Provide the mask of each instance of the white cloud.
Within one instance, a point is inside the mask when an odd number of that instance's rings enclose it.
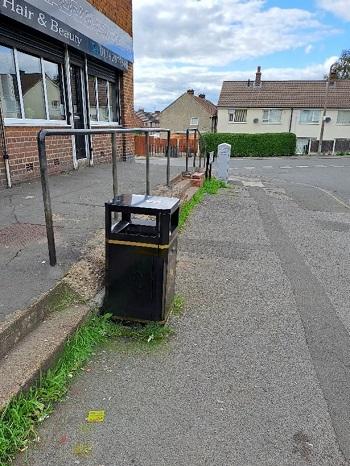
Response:
[[[175,65],[161,65],[157,67],[157,73],[156,78],[153,73],[153,64],[149,62],[140,60],[136,66],[137,74],[144,76],[135,88],[135,99],[137,107],[147,108],[150,110],[161,110],[187,90],[191,88],[195,89],[196,94],[203,93],[216,104],[218,98],[223,80],[243,80],[254,79],[256,70],[252,69],[247,71],[214,71],[206,66],[190,66],[178,67]],[[262,80],[322,79],[325,74],[329,72],[330,65],[334,63],[338,57],[333,56],[328,58],[322,63],[315,63],[303,68],[283,67],[280,68],[274,67],[262,69]]]
[[[192,88],[216,98],[223,79],[231,79],[252,77],[253,71],[245,72],[228,72],[221,69],[235,69],[237,61],[257,59],[271,54],[300,48],[306,51],[326,33],[332,32],[328,27],[320,23],[315,15],[306,9],[267,7],[265,0],[180,0],[168,2],[161,0],[134,0],[135,85],[136,106],[143,106],[150,109],[157,106],[161,109],[188,88]]]
[[[349,0],[318,0],[318,5],[325,10],[332,13],[337,16],[345,20],[350,21],[350,4]]]

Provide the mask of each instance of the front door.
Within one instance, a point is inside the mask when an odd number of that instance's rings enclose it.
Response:
[[[75,65],[71,65],[70,72],[71,70],[71,91],[72,95],[73,117],[72,124],[74,129],[81,129],[85,128],[84,113],[85,103],[83,98],[84,94],[83,82],[82,77],[82,68]],[[86,136],[82,135],[75,136],[76,158],[78,160],[87,158],[86,147]]]

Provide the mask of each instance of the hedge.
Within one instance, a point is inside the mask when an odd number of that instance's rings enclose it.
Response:
[[[296,146],[296,135],[292,133],[263,133],[257,134],[235,133],[206,133],[201,135],[201,144],[208,152],[215,151],[216,154],[218,144],[225,143],[231,144],[231,157],[267,156],[289,156],[295,154]]]

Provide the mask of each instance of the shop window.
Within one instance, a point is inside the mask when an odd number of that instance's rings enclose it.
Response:
[[[5,118],[22,118],[21,112],[19,93],[13,50],[6,47],[0,46],[0,96],[2,103],[3,112]]]
[[[65,104],[64,99],[62,66],[57,64],[29,54],[21,52],[11,48],[0,46],[0,96],[3,103],[4,115],[6,119],[41,120],[65,120]]]
[[[89,95],[90,119],[92,121],[96,121],[98,120],[97,109],[96,88],[96,78],[93,76],[88,76],[88,91]]]
[[[98,87],[98,101],[99,117],[99,121],[109,121],[108,97],[108,82],[105,80],[99,78],[97,79]]]
[[[104,79],[90,75],[88,76],[89,92],[90,120],[103,123],[104,122],[118,122],[118,103],[116,89],[116,85],[113,83]]]
[[[23,100],[24,114],[26,119],[46,119],[44,88],[43,77],[40,59],[36,57],[20,52],[17,53],[21,88]]]
[[[48,116],[50,120],[65,120],[65,111],[64,98],[62,84],[63,80],[62,73],[62,68],[57,64],[44,60],[43,61],[43,65],[44,71],[46,92],[47,98],[48,112]]]

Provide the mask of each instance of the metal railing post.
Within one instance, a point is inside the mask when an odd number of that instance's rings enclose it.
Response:
[[[196,150],[197,134],[197,129],[195,129],[194,132],[194,144],[193,161],[193,168],[197,167],[196,166],[196,157],[197,153]]]
[[[150,195],[150,172],[149,174],[150,169],[149,150],[149,134],[147,131],[145,134],[146,155],[146,195]]]
[[[167,158],[166,177],[166,181],[167,187],[170,187],[170,140],[171,134],[169,130],[167,133]]]
[[[150,183],[149,144],[149,134],[156,132],[167,132],[170,136],[170,130],[162,128],[112,128],[110,129],[43,129],[38,132],[37,138],[40,169],[44,208],[48,243],[50,265],[55,266],[57,262],[55,244],[51,203],[49,188],[45,138],[49,136],[69,136],[78,135],[111,134],[112,152],[113,188],[113,194],[115,197],[118,193],[117,158],[116,139],[116,134],[132,134],[134,133],[146,135],[147,150],[146,155],[146,194],[150,195]],[[170,172],[170,166],[166,168]]]
[[[117,157],[116,136],[115,132],[114,134],[113,132],[111,136],[112,152],[112,167],[113,187],[113,197],[115,198],[118,194],[118,178]]]
[[[189,129],[187,129],[186,132],[186,168],[185,170],[187,174],[188,172],[188,167],[189,151]]]
[[[44,208],[45,219],[49,253],[49,261],[51,266],[55,266],[57,262],[56,253],[54,233],[52,212],[50,192],[49,190],[48,175],[45,141],[45,130],[44,130],[38,134],[38,144],[39,158],[40,170],[42,189]]]

